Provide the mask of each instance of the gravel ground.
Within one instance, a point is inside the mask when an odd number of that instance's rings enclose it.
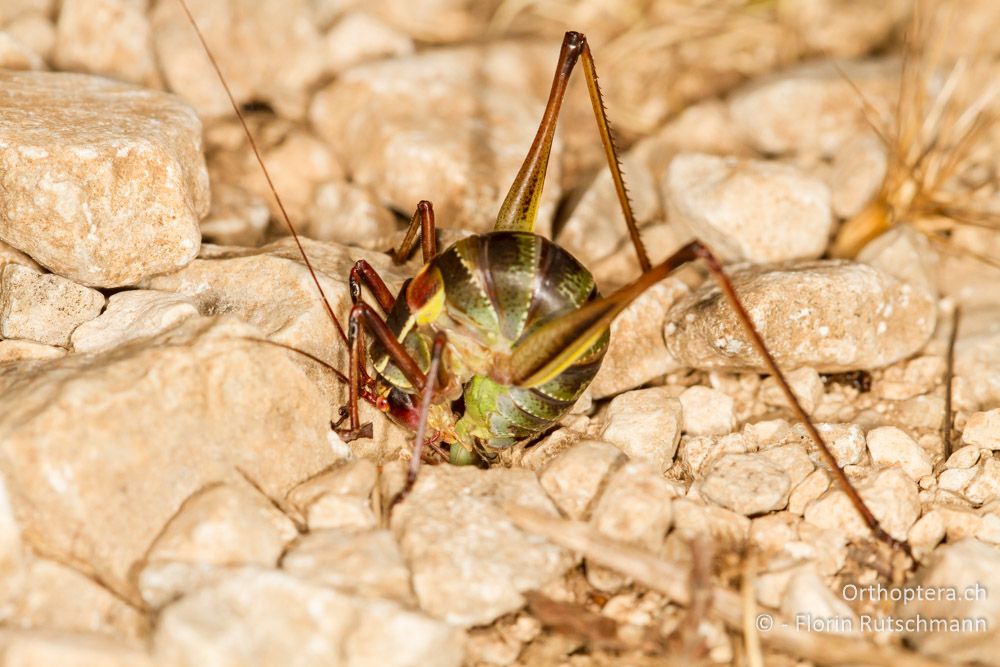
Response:
[[[389,256],[418,200],[432,200],[443,244],[489,230],[537,129],[564,30],[584,31],[592,46],[637,220],[654,263],[697,238],[712,247],[795,395],[844,474],[836,475],[704,266],[691,265],[654,285],[616,317],[602,368],[566,416],[540,439],[504,450],[493,467],[425,465],[405,502],[390,504],[403,487],[414,435],[364,404],[373,437],[346,442],[333,429],[347,392],[326,364],[347,371],[347,355],[222,88],[177,0],[4,0],[0,19],[0,665],[573,665],[1000,664],[1000,454],[1000,239],[996,81],[1000,65],[1000,8],[987,0],[894,1],[656,2],[601,1],[188,0],[251,129],[333,310],[344,318],[352,302],[347,278],[356,260],[368,260],[395,293],[422,263],[394,264]],[[535,228],[579,258],[605,295],[640,276],[579,71],[563,106]],[[847,480],[889,538],[876,538],[844,489]]]

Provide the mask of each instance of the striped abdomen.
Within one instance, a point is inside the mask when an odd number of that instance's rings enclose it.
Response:
[[[452,345],[447,371],[459,377],[464,386],[465,413],[456,424],[456,435],[465,444],[501,449],[541,433],[567,412],[597,373],[609,340],[606,334],[576,362],[545,383],[531,389],[502,383],[503,360],[519,341],[545,323],[574,310],[598,295],[592,275],[566,251],[542,236],[526,232],[495,232],[461,239],[435,257],[421,272],[438,272],[444,288],[444,307],[434,320],[422,326],[413,324],[413,315],[402,292],[387,320],[394,333],[402,335],[406,346],[421,365],[426,369],[430,341],[435,330],[445,330]],[[373,350],[373,362],[383,379],[404,390],[409,385],[381,351]]]

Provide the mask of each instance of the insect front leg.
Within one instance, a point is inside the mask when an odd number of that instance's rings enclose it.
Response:
[[[353,266],[349,275],[349,286],[352,303],[355,305],[361,301],[361,284],[367,285],[371,291],[383,312],[387,313],[393,307],[395,299],[385,283],[374,268],[365,259],[360,259]]]
[[[371,306],[364,302],[358,302],[352,308],[348,322],[349,367],[349,401],[348,405],[349,429],[339,432],[347,442],[361,437],[371,437],[370,424],[360,425],[359,401],[363,398],[373,403],[377,400],[373,388],[373,383],[365,369],[366,359],[363,333],[365,326],[384,347],[393,361],[417,391],[422,390],[425,383],[425,376],[417,363],[394,336],[385,322]]]
[[[875,537],[912,557],[908,543],[893,538],[882,527],[838,464],[834,456],[794,394],[735,291],[732,283],[711,251],[698,240],[686,245],[663,262],[654,266],[637,280],[605,297],[593,300],[579,309],[549,322],[521,340],[512,352],[509,368],[511,383],[524,387],[534,387],[549,381],[578,360],[608,328],[615,317],[642,293],[681,266],[696,259],[703,260],[715,278],[769,372],[774,377],[795,414],[803,423],[838,483]]]

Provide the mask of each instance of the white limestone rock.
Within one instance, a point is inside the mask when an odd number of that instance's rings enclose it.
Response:
[[[143,277],[182,267],[197,255],[200,241],[198,219],[207,212],[209,203],[208,178],[201,149],[201,125],[193,110],[175,96],[81,74],[4,72],[0,72],[0,169],[4,176],[4,196],[0,203],[0,239],[23,251],[54,272],[85,285],[107,287],[135,284]]]
[[[866,436],[867,446],[874,464],[880,466],[889,466],[898,465],[912,480],[918,480],[925,475],[929,475],[932,470],[931,457],[922,447],[901,429],[890,426],[876,428],[868,432]]]
[[[589,387],[594,398],[598,399],[616,395],[633,388],[638,387],[681,367],[668,350],[664,337],[663,324],[672,304],[691,291],[684,282],[678,279],[669,278],[656,284],[641,295],[614,319],[610,328],[611,338],[600,369]]]
[[[248,484],[222,484],[208,487],[189,498],[152,544],[138,577],[138,585],[144,600],[152,609],[158,609],[171,600],[221,577],[227,568],[243,565],[275,566],[287,545],[299,535],[296,526],[263,495]]]
[[[482,231],[490,229],[511,184],[533,140],[551,78],[552,48],[503,43],[436,49],[419,54],[355,67],[315,94],[309,116],[320,135],[334,146],[352,181],[369,189],[383,202],[399,210],[410,212],[422,198],[431,201],[442,226]],[[560,142],[556,143],[550,160],[535,231],[547,236],[559,193]]]
[[[679,400],[682,406],[683,424],[683,430],[690,435],[724,435],[732,432],[736,425],[733,399],[721,391],[700,385],[687,388],[680,396]]]
[[[488,624],[500,616],[518,609],[524,604],[523,592],[537,589],[559,577],[575,563],[575,557],[569,552],[536,535],[525,533],[515,526],[502,509],[504,503],[510,502],[553,515],[557,511],[530,470],[497,468],[482,470],[470,467],[439,466],[424,468],[408,498],[393,510],[391,528],[412,571],[412,584],[420,606],[431,615],[454,625],[470,626]]]
[[[238,102],[265,101],[287,118],[303,118],[309,99],[310,87],[323,75],[328,63],[322,38],[312,16],[310,3],[305,0],[188,0],[188,4],[223,72]],[[156,55],[170,88],[188,100],[204,117],[228,116],[233,111],[225,93],[179,3],[157,2],[153,8],[151,18]]]
[[[791,482],[784,470],[762,453],[752,454],[729,454],[718,460],[711,468],[699,487],[699,492],[713,502],[726,508],[747,516],[753,516],[779,509],[787,505]]]
[[[345,462],[304,482],[290,491],[287,500],[292,509],[311,530],[333,529],[342,530],[366,530],[377,527],[378,519],[373,508],[371,496],[377,480],[378,472],[374,463],[367,459],[357,459]]]
[[[732,272],[734,287],[779,366],[788,370],[808,365],[821,373],[883,367],[914,354],[928,341],[936,323],[936,301],[931,295],[869,266],[843,261],[799,262],[780,267],[757,267]],[[765,370],[739,320],[715,283],[706,283],[689,297],[677,303],[668,316],[666,331],[667,348],[682,363],[692,368],[727,370]]]
[[[600,435],[603,439],[615,445],[632,459],[645,461],[662,471],[671,468],[680,438],[682,419],[682,403],[677,399],[672,397],[670,389],[655,387],[631,391],[617,396],[611,401],[606,414],[607,422]]]
[[[609,474],[626,459],[621,450],[612,444],[598,440],[582,440],[550,461],[538,476],[542,486],[559,508],[571,518],[581,520],[589,517],[592,505],[602,488]]]
[[[977,412],[970,416],[966,423],[962,433],[962,441],[969,445],[992,450],[1000,450],[1000,409],[995,409],[983,412]]]
[[[45,372],[11,376],[15,383],[4,391],[4,410],[0,411],[0,472],[18,482],[10,496],[18,521],[55,558],[87,563],[104,584],[130,601],[138,598],[134,569],[146,556],[148,548],[191,495],[217,482],[245,483],[248,478],[270,498],[280,498],[298,483],[331,465],[339,457],[327,444],[330,408],[322,391],[285,352],[272,346],[248,345],[240,338],[259,335],[259,331],[230,319],[192,318],[150,342],[128,346],[105,355],[74,355],[46,362]],[[294,397],[295,409],[289,409],[289,397]]]
[[[968,620],[980,619],[984,627],[968,631],[929,631],[908,633],[908,639],[921,653],[953,662],[980,662],[984,664],[995,664],[1000,646],[998,631],[1000,620],[1000,600],[992,592],[1000,589],[1000,549],[972,538],[968,538],[939,547],[929,563],[920,569],[913,583],[928,589],[943,587],[956,591],[958,599],[919,599],[897,604],[894,615],[910,619],[917,617]]]
[[[885,530],[894,538],[900,540],[905,539],[908,532],[920,515],[921,509],[916,484],[897,466],[880,470],[862,483],[855,482],[856,488],[868,507]],[[871,532],[845,494],[834,485],[827,493],[806,506],[804,514],[805,521],[823,529],[841,531],[854,538],[871,537]]]
[[[57,25],[54,58],[56,67],[63,70],[85,72],[150,87],[160,87],[161,83],[153,48],[153,37],[147,13],[149,0],[63,0],[60,7]]]
[[[166,607],[161,613],[153,640],[153,652],[158,665],[235,667],[250,664],[312,665],[319,664],[335,667],[411,667],[428,664],[456,667],[462,663],[464,636],[459,629],[415,611],[409,611],[392,602],[353,597],[279,571],[245,568],[216,584],[201,589]]]
[[[705,242],[724,262],[747,261],[759,263],[818,257],[825,250],[833,222],[829,188],[821,181],[809,176],[793,166],[775,162],[721,157],[698,153],[681,153],[671,162],[663,184],[664,198],[667,202],[671,222],[683,225],[691,235]]]
[[[106,302],[101,293],[55,274],[44,274],[18,264],[8,264],[0,274],[0,337],[22,339],[56,346],[69,347],[71,335],[78,327],[98,316]]]
[[[79,352],[100,352],[128,343],[151,338],[190,317],[198,315],[198,311],[193,301],[181,295],[151,290],[131,290],[113,294],[108,300],[105,310],[96,318],[82,324],[73,331],[71,338],[73,350]]]
[[[297,576],[352,594],[389,599],[411,605],[414,601],[410,583],[410,572],[391,533],[384,529],[362,531],[321,529],[305,535],[286,552],[281,561],[282,569]]]

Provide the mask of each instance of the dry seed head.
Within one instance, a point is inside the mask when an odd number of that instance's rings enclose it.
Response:
[[[967,224],[1000,230],[1000,217],[986,207],[963,203],[970,199],[967,193],[957,191],[959,179],[974,159],[973,151],[996,120],[998,86],[992,75],[996,69],[974,45],[964,57],[951,61],[944,53],[956,9],[955,3],[917,0],[905,43],[898,95],[891,116],[878,113],[866,102],[865,107],[871,123],[886,146],[888,157],[886,174],[875,198],[858,214],[842,226],[831,253],[837,257],[854,257],[866,243],[898,223],[910,224],[940,245],[954,226]]]

